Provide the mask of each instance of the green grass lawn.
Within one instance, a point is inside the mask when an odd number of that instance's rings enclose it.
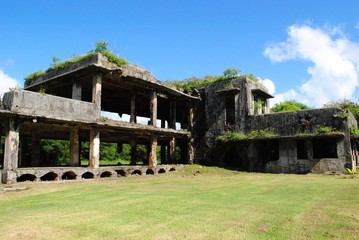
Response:
[[[359,239],[359,176],[353,179],[347,176],[301,175],[241,173],[218,168],[196,166],[187,166],[177,172],[153,176],[131,177],[115,179],[33,183],[22,183],[18,186],[29,186],[29,190],[18,192],[8,192],[0,193],[0,239]]]

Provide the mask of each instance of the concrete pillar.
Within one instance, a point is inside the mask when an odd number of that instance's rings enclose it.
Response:
[[[79,100],[83,99],[82,98],[82,86],[80,81],[79,80],[75,80],[73,81],[72,90],[72,99]]]
[[[174,164],[172,163],[177,163],[176,154],[176,140],[173,136],[170,140],[169,152],[170,162],[170,163]]]
[[[32,148],[31,165],[33,167],[38,167],[40,164],[41,146],[41,139],[39,135],[37,134],[33,134],[32,139]]]
[[[136,120],[136,96],[133,90],[131,94],[131,99],[130,114],[130,123],[134,123],[138,122]]]
[[[153,168],[157,166],[157,151],[156,153],[157,147],[157,136],[153,135],[151,138],[150,146],[149,157],[149,167]]]
[[[90,129],[90,152],[89,163],[89,167],[94,168],[99,168],[100,152],[100,131],[97,129]]]
[[[240,115],[240,105],[239,100],[240,94],[238,93],[234,95],[234,99],[235,113],[235,125],[240,125],[240,120],[241,122]]]
[[[150,110],[150,118],[151,124],[152,126],[156,126],[157,120],[157,95],[156,91],[153,91],[151,95]]]
[[[133,137],[131,137],[129,141],[129,144],[131,148],[131,161],[130,165],[136,165],[137,163],[137,143],[135,138]]]
[[[194,162],[194,154],[195,156],[194,149],[194,139],[192,138],[191,137],[187,145],[188,147],[187,146],[188,150],[188,164],[193,164]]]
[[[7,126],[7,130],[5,142],[4,157],[3,172],[3,176],[2,182],[8,184],[17,182],[16,181],[16,173],[12,172],[18,168],[18,164],[19,144],[19,124],[17,120],[13,118],[9,120],[9,125]]]
[[[168,124],[169,124],[169,128],[176,129],[176,101],[173,99],[171,99],[170,104],[170,120]]]
[[[79,152],[80,148],[78,132],[80,130],[76,127],[70,130],[70,166],[75,166],[73,167],[79,166]]]
[[[190,132],[193,128],[194,124],[194,109],[193,104],[191,101],[188,106],[188,124],[187,128]]]
[[[102,80],[102,74],[100,73],[98,73],[93,76],[93,80],[92,97],[92,102],[95,104],[96,108],[99,111],[97,112],[98,116],[96,117],[100,118],[101,114],[101,98]]]
[[[357,145],[355,141],[353,141],[351,142],[352,146],[352,169],[356,171],[357,169],[358,158],[358,154]]]

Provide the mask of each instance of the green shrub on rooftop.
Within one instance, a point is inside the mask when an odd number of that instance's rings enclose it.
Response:
[[[52,58],[53,61],[50,67],[46,70],[45,71],[41,70],[30,74],[26,77],[25,78],[25,86],[26,86],[30,85],[33,80],[43,75],[44,74],[54,70],[62,69],[74,63],[79,62],[94,55],[98,53],[100,53],[106,57],[107,57],[108,61],[120,66],[127,64],[129,63],[124,59],[114,54],[109,50],[107,49],[108,43],[106,42],[101,41],[96,43],[96,47],[95,49],[90,51],[86,54],[72,57],[72,58],[65,61],[60,61],[60,58],[59,58],[55,56]]]
[[[169,81],[164,84],[168,87],[174,88],[187,93],[191,93],[197,88],[207,85],[222,81],[231,80],[242,77],[245,77],[262,86],[262,87],[266,89],[253,74],[250,74],[240,75],[241,70],[237,68],[226,68],[228,69],[224,70],[223,75],[219,76],[206,76],[202,78],[194,77],[188,78],[184,80],[174,81]]]
[[[258,130],[253,130],[249,132],[246,134],[240,133],[238,132],[228,131],[224,134],[218,137],[217,136],[217,140],[224,142],[229,141],[247,139],[251,139],[266,138],[270,138],[279,136],[279,135],[275,133],[273,128],[268,128],[264,129]]]

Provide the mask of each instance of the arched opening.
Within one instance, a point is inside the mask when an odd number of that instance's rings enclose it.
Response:
[[[117,175],[119,176],[126,177],[127,175],[125,171],[123,170],[116,170]]]
[[[77,175],[72,171],[67,171],[69,172],[65,172],[62,176],[61,179],[64,180],[71,180],[76,179]]]
[[[161,168],[158,172],[159,174],[166,173],[165,169],[163,168]]]
[[[33,181],[35,181],[36,177],[35,175],[29,174],[25,174],[21,175],[21,176],[17,178],[17,182]]]
[[[146,174],[147,175],[154,175],[155,173],[153,169],[147,169]]]
[[[105,171],[101,173],[100,178],[102,178],[111,177],[112,175],[112,173],[108,171]]]
[[[138,170],[134,170],[131,174],[132,175],[140,175],[143,173],[141,171],[137,169]]]
[[[50,172],[46,174],[41,177],[40,178],[41,181],[53,181],[57,179],[58,178],[58,174],[57,174],[53,172]]]
[[[175,171],[177,170],[173,167],[171,168],[170,168],[169,172],[170,170],[170,172]]]
[[[81,177],[84,179],[90,179],[94,178],[94,174],[90,172],[85,172],[84,175],[83,173]]]

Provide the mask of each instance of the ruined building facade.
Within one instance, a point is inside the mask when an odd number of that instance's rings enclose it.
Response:
[[[351,139],[349,128],[357,124],[351,114],[337,108],[310,110],[286,113],[269,114],[268,99],[272,97],[263,86],[247,78],[241,78],[214,83],[200,87],[195,95],[189,95],[178,90],[166,87],[149,72],[131,64],[119,66],[110,62],[102,54],[94,54],[89,57],[60,69],[50,71],[30,82],[22,89],[14,90],[4,94],[0,111],[1,136],[5,137],[3,148],[1,178],[3,183],[29,180],[33,181],[125,176],[132,174],[154,174],[175,170],[178,164],[190,164],[194,163],[229,166],[245,171],[272,172],[276,173],[345,172],[345,167],[356,166],[356,149],[355,140]],[[40,139],[55,139],[70,141],[70,166],[44,166],[41,159]],[[116,143],[119,152],[124,143],[131,145],[131,164],[127,166],[100,166],[100,142]],[[274,135],[221,141],[217,138],[230,131],[246,134],[262,130],[271,131]],[[101,110],[129,116],[129,121],[115,121],[101,117]],[[147,154],[145,164],[137,166],[138,156],[136,147],[141,144],[147,146]],[[80,155],[83,141],[89,143],[88,166],[81,166]],[[335,130],[328,133],[319,133],[322,126]],[[146,124],[138,123],[138,116],[149,120]],[[45,85],[46,94],[40,92]],[[161,160],[160,164],[156,161],[159,154]]]

